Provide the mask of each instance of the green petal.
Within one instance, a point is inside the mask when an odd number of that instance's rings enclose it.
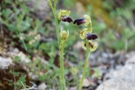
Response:
[[[82,47],[85,51],[87,49],[85,45],[85,42],[82,41]]]
[[[95,51],[97,49],[98,45],[96,42],[89,41],[89,43],[91,43],[93,47],[89,46],[91,47],[89,47],[90,51]]]
[[[69,16],[70,15],[70,11],[68,10],[60,10],[58,14],[58,19],[60,20],[62,16]]]

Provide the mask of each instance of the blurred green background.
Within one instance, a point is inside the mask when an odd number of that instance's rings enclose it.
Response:
[[[55,28],[54,18],[53,17],[52,12],[49,7],[46,0],[0,0],[0,27],[1,31],[0,38],[0,45],[1,45],[0,49],[1,51],[5,48],[17,48],[25,54],[28,58],[34,60],[27,64],[23,64],[30,67],[30,72],[34,73],[38,76],[38,80],[42,82],[45,81],[50,87],[54,86],[58,86],[58,82],[55,84],[53,84],[53,81],[58,81],[57,77],[58,77],[59,58],[58,51],[57,41],[56,37]],[[135,43],[135,0],[58,0],[57,10],[62,9],[66,9],[71,10],[71,16],[75,19],[82,17],[86,14],[90,15],[92,20],[93,26],[93,33],[96,33],[98,36],[98,40],[99,48],[94,52],[103,52],[109,50],[113,54],[120,51],[128,52],[134,50]],[[74,71],[81,69],[85,55],[84,51],[80,44],[81,40],[79,36],[79,32],[82,28],[82,26],[77,26],[73,24],[61,23],[60,27],[65,30],[69,30],[70,34],[66,45],[65,52],[65,65],[66,69],[65,74],[71,73],[73,79],[74,77],[74,82],[71,83],[69,77],[67,81],[69,86],[76,85],[77,79],[74,75]],[[35,57],[36,56],[40,57],[50,64],[45,65],[41,62],[39,58]],[[19,62],[19,57],[14,57],[14,62]],[[69,65],[69,61],[74,65]],[[39,75],[41,71],[43,74]],[[76,65],[76,68],[72,67]],[[4,43],[6,43],[6,47]],[[53,79],[50,81],[48,80]]]

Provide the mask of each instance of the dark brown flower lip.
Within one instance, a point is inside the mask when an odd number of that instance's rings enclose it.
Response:
[[[72,18],[68,16],[62,16],[61,19],[63,22],[70,22],[68,23],[73,22]]]
[[[94,40],[98,38],[98,36],[96,34],[88,33],[87,32],[86,37],[88,40]]]
[[[74,22],[72,23],[79,25],[83,24],[84,22],[85,24],[85,18],[82,18],[74,20]]]

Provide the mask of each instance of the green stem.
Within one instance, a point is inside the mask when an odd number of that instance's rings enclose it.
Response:
[[[56,31],[58,42],[58,46],[60,44],[60,40],[59,29],[58,17],[56,9],[56,7],[57,1],[56,3],[55,1],[54,6],[53,12],[55,21],[56,27]]]
[[[86,73],[88,62],[89,58],[88,60],[89,56],[89,49],[87,47],[86,53],[86,57],[84,65],[82,78],[81,78],[78,90],[82,90],[82,87],[83,83]],[[88,42],[86,42],[86,46],[88,47]]]
[[[57,4],[55,1],[54,6],[54,15],[56,27],[56,32],[58,41],[58,45],[61,46],[61,48],[59,48],[60,52],[60,90],[66,90],[66,87],[64,75],[64,57],[63,59],[64,47],[65,46],[63,43],[62,47],[60,44],[60,40],[59,27],[58,18],[56,10],[56,4]]]
[[[54,4],[53,6],[51,1],[52,0],[48,1],[52,10],[54,16],[55,22],[56,26],[55,24],[57,38],[58,39],[58,43],[60,52],[60,90],[66,90],[66,87],[64,75],[64,59],[63,55],[64,51],[65,43],[60,42],[63,40],[60,40],[60,36],[59,25],[58,17],[56,8],[57,2],[57,0],[54,0]],[[61,43],[62,43],[62,44],[61,45]]]
[[[60,49],[60,90],[66,90],[66,87],[64,75],[64,58],[63,57],[64,45],[62,45],[62,47]]]

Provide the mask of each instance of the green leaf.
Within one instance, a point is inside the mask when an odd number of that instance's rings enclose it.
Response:
[[[29,21],[21,21],[20,26],[21,27],[19,27],[21,31],[23,31],[27,30],[30,26],[30,25]]]
[[[11,23],[13,24],[9,24],[8,29],[13,32],[19,32],[16,30],[18,30],[15,23]]]
[[[11,18],[9,18],[12,11],[9,9],[4,9],[6,10],[2,10],[2,15],[3,13],[4,18],[9,20]]]

